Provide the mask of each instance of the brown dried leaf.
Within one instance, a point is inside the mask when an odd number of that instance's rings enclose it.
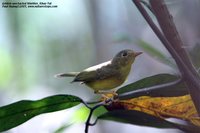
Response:
[[[128,110],[135,110],[143,112],[160,118],[177,118],[188,121],[192,123],[197,126],[200,126],[200,118],[199,118],[195,107],[191,99],[190,95],[183,95],[185,96],[173,97],[158,97],[142,96],[140,97],[127,100],[120,100],[113,102],[114,103],[107,108],[110,110],[112,110],[118,108]]]

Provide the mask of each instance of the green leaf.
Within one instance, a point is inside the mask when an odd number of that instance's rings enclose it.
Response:
[[[132,124],[142,126],[146,126],[160,128],[175,128],[169,122],[164,120],[147,114],[142,112],[131,110],[113,110],[115,111],[110,111],[104,114],[97,118],[99,119],[110,120],[119,122]]]
[[[176,67],[175,63],[168,59],[169,58],[165,56],[167,55],[165,55],[157,49],[153,47],[153,46],[146,42],[142,40],[138,40],[138,43],[141,48],[146,52],[153,57],[157,57],[154,59],[156,59],[161,62],[173,68],[177,68]]]
[[[121,88],[116,92],[119,94],[121,94],[129,92],[133,92],[133,93],[132,95],[129,95],[125,97],[123,97],[123,99],[127,99],[140,96],[146,96],[159,97],[157,96],[161,97],[179,96],[183,95],[188,94],[188,91],[185,84],[183,83],[182,82],[173,86],[163,88],[159,89],[147,89],[145,88],[150,87],[163,84],[166,83],[172,82],[177,80],[178,78],[178,77],[173,75],[167,74],[157,74],[159,75],[150,76],[130,84]],[[134,92],[132,91],[136,91]]]
[[[54,96],[46,97],[46,98],[39,100],[34,101],[30,100],[24,100],[8,105],[1,107],[0,108],[0,131],[5,131],[12,128],[17,126],[25,122],[33,117],[41,114],[46,113],[57,111],[65,109],[70,108],[77,105],[83,101],[79,98],[75,96],[69,95],[56,95]]]
[[[183,125],[171,122],[164,119],[159,118],[142,112],[131,110],[113,110],[115,111],[111,111],[104,114],[97,118],[99,119],[106,120],[110,120],[123,123],[127,123],[135,125],[144,126],[159,128],[177,128],[183,131],[192,133],[196,133],[198,132],[200,128],[192,125]]]

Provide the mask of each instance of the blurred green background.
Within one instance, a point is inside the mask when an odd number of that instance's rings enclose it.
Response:
[[[146,23],[136,8],[130,0],[50,0],[33,0],[29,2],[51,2],[59,7],[55,8],[0,8],[0,102],[1,106],[24,99],[28,99],[32,100],[42,98],[50,95],[61,94],[70,94],[78,96],[87,101],[97,99],[91,90],[83,85],[69,83],[72,79],[68,78],[64,79],[58,79],[54,78],[54,74],[71,71],[79,71],[93,65],[109,60],[120,50],[129,48],[138,51],[144,51],[144,54],[137,58],[126,84],[130,83],[147,76],[159,73],[177,73],[176,68],[169,63],[174,64],[173,60],[155,35]],[[185,45],[184,48],[195,56],[199,51],[200,29],[200,4],[199,0],[175,0],[167,0],[166,2],[177,26]],[[71,117],[73,113],[78,107],[73,110],[63,111],[42,115],[30,120],[24,124],[9,131],[14,133],[37,132],[53,132],[64,124],[75,119]],[[91,128],[92,132],[99,133],[103,132],[107,133],[116,131],[121,132],[137,131],[160,132],[169,132],[169,130],[164,130],[144,128],[111,122],[100,121],[97,126]],[[75,131],[80,133],[84,131],[84,122],[69,127],[63,132],[70,132]],[[200,64],[198,55],[193,61],[197,68]],[[148,47],[144,47],[141,43],[141,40],[147,42]],[[156,53],[151,49],[159,51],[162,55]],[[21,0],[14,0],[16,2],[25,2]],[[13,0],[7,0],[6,2],[13,2]],[[179,132],[176,130],[170,130],[172,132]],[[196,52],[191,52],[195,48]],[[6,1],[0,0],[1,3]],[[113,126],[117,128],[109,128]]]

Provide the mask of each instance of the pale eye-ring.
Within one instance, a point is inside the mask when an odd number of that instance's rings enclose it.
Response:
[[[122,55],[122,57],[124,57],[128,55],[128,53],[127,52],[123,52]]]

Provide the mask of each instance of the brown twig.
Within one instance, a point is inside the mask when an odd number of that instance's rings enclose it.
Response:
[[[85,124],[85,133],[88,133],[89,131],[89,126],[94,126],[97,122],[97,118],[94,123],[90,123],[91,118],[94,111],[101,106],[111,104],[113,100],[111,99],[107,99],[107,100],[97,103],[95,106],[91,107],[85,102],[83,100],[82,102],[90,111],[90,112],[88,116],[87,120]]]
[[[140,1],[141,0],[132,0],[135,4],[139,10],[150,26],[161,41],[168,50],[176,62],[177,65],[187,85],[193,101],[198,112],[199,115],[200,113],[200,97],[198,96],[200,93],[200,79],[197,73],[189,59],[189,58],[185,50],[182,48],[183,44],[179,35],[173,22],[172,16],[170,15],[168,10],[163,0],[150,0],[150,3],[156,17],[158,21],[163,32],[163,34],[155,24],[147,12],[142,5]]]

